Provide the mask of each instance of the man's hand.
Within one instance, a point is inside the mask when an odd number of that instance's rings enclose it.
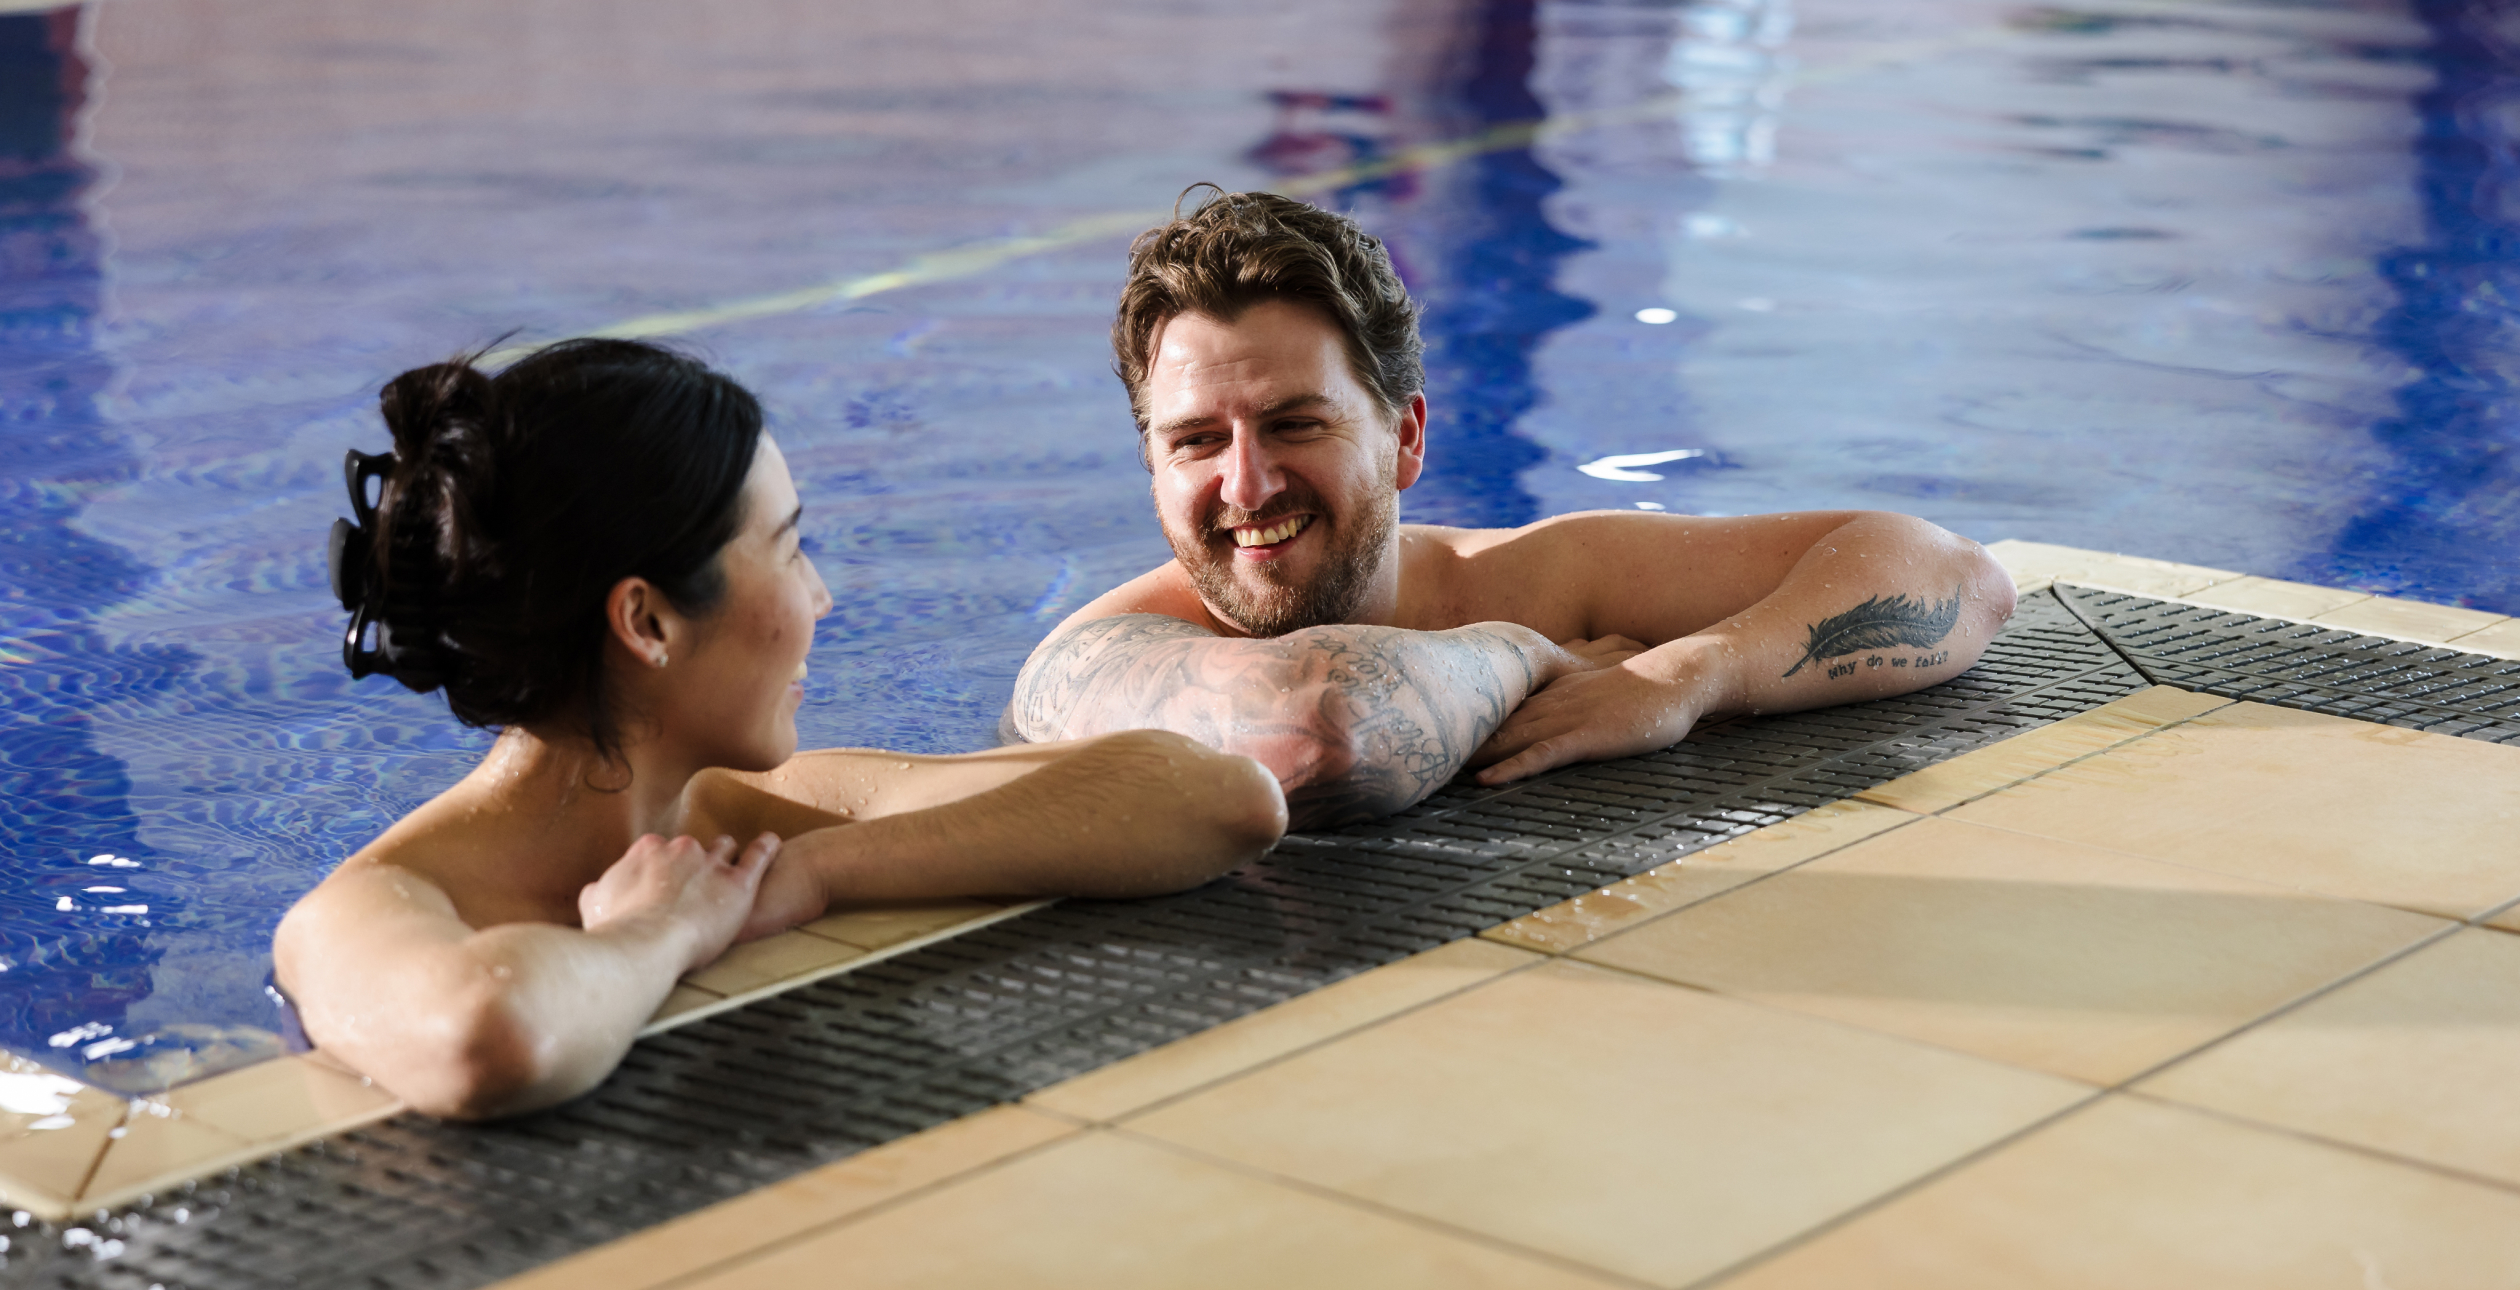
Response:
[[[827,885],[803,849],[783,849],[770,864],[758,887],[750,912],[734,939],[738,941],[751,941],[786,930],[823,915],[830,903]]]
[[[1594,669],[1563,675],[1527,699],[1472,756],[1471,765],[1483,768],[1476,778],[1482,785],[1497,786],[1573,762],[1605,759],[1657,750],[1678,742],[1706,712],[1714,689],[1684,655],[1667,647],[1648,653],[1640,643],[1619,636],[1563,643],[1562,648],[1595,663]]]

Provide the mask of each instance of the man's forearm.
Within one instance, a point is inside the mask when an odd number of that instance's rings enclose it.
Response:
[[[1719,624],[1651,651],[1630,664],[1641,670],[1707,677],[1711,712],[1787,711],[1902,693],[1946,680],[1971,666],[2014,609],[2011,579],[1981,547],[1906,517],[1868,516],[1833,532],[1800,561],[1775,593]]]
[[[1552,648],[1528,629],[1486,623],[1439,633],[1350,625],[1316,627],[1271,639],[1224,639],[1179,620],[1155,615],[1122,615],[1074,625],[1044,644],[1024,669],[1012,709],[1014,727],[1027,739],[1061,739],[1145,726],[1174,731],[1221,750],[1253,757],[1278,776],[1297,826],[1322,825],[1387,813],[1418,801],[1457,773],[1472,752],[1546,676],[1540,652]]]

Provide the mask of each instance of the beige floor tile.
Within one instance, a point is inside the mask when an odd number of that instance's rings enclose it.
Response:
[[[1633,1278],[1672,1286],[1722,1268],[2071,1104],[2087,1092],[2074,1084],[1759,1006],[1561,960],[1505,977],[1146,1114],[1130,1130]]]
[[[2430,946],[2147,1080],[2138,1087],[2147,1093],[2520,1184],[2520,1026],[2520,937],[2472,929]]]
[[[1021,1287],[1027,1290],[1239,1290],[1304,1290],[1499,1287],[1600,1287],[1609,1284],[1551,1264],[1098,1131],[694,1282],[692,1290],[822,1290],[842,1283],[855,1289]]]
[[[2122,1095],[2082,1111],[1742,1275],[1719,1283],[1726,1290],[2024,1290],[2125,1290],[2463,1290],[2520,1283],[2520,1195]]]
[[[2468,652],[2487,654],[2505,658],[2520,658],[2520,619],[2510,619],[2450,639],[2448,647]]]
[[[696,986],[684,981],[677,984],[660,1004],[642,1030],[642,1036],[664,1029],[695,1012],[723,1002],[725,998],[723,994]]]
[[[1935,813],[2172,724],[2230,705],[2230,700],[2169,687],[2152,687],[2137,694],[2042,727],[2035,728],[1859,793],[1860,799],[1919,813]]]
[[[1489,939],[1544,953],[1562,953],[1629,927],[1913,820],[1909,813],[1855,799],[1827,805],[1687,856],[1612,885],[1513,920],[1481,933]]]
[[[2505,621],[2508,616],[2470,609],[2379,597],[2374,597],[2316,616],[2318,624],[2373,635],[2432,643],[2444,643],[2460,635],[2473,633]]]
[[[732,995],[827,969],[866,955],[865,949],[794,930],[735,946],[711,964],[686,976],[684,982],[721,995]]]
[[[1957,808],[1949,818],[2078,841],[2306,889],[2456,917],[2468,917],[2520,894],[2520,749],[2243,702]]]
[[[2217,584],[2182,597],[2195,604],[2253,615],[2306,620],[2371,598],[2370,594],[2251,576]]]
[[[2099,1084],[2122,1081],[2444,928],[2439,920],[2054,840],[1930,818],[1579,951],[1580,958]]]
[[[1987,549],[2013,576],[2017,585],[2036,586],[2055,580],[2161,597],[2178,597],[2243,576],[2235,572],[2145,558],[2007,539],[1989,545]]]
[[[385,1118],[399,1110],[401,1105],[384,1089],[304,1055],[290,1055],[182,1086],[155,1100],[188,1117],[249,1143],[285,1145]]]
[[[63,1117],[108,1113],[119,1118],[123,1101],[33,1061],[0,1050],[0,1143],[32,1131],[49,1131],[60,1127]],[[44,1123],[45,1130],[34,1130],[33,1125]]]
[[[12,1119],[17,1120],[15,1135],[0,1140],[0,1200],[48,1219],[60,1219],[72,1213],[77,1195],[129,1110],[126,1100],[82,1084],[74,1092],[21,1079],[12,1086],[12,1093],[27,1095]],[[34,1066],[11,1058],[12,1066]]]
[[[745,1257],[747,1253],[827,1226],[914,1191],[978,1169],[1076,1132],[1068,1124],[1010,1106],[990,1109],[881,1146],[585,1252],[497,1285],[496,1290],[642,1290]]]
[[[115,1208],[151,1191],[158,1191],[262,1154],[253,1144],[201,1121],[173,1112],[160,1103],[145,1100],[135,1103],[120,1135],[109,1143],[80,1196],[81,1209]]]
[[[1088,1120],[1109,1120],[1538,961],[1531,952],[1470,938],[1360,974],[1239,1019],[1087,1073],[1029,1096],[1026,1103]]]
[[[1002,913],[1004,904],[971,899],[848,909],[802,925],[800,930],[869,950],[876,950]]]

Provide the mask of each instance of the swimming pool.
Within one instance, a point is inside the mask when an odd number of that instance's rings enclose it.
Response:
[[[543,339],[640,320],[681,335],[761,392],[808,501],[806,533],[838,603],[814,651],[804,738],[941,751],[986,744],[1024,652],[1066,610],[1164,557],[1103,338],[1126,239],[1192,181],[1291,187],[1366,218],[1428,303],[1435,463],[1409,518],[1496,525],[1593,505],[1720,513],[1857,504],[1913,511],[1977,538],[2022,537],[2519,611],[2511,420],[2503,5],[2114,5],[2089,11],[1939,0],[1746,0],[1621,4],[1481,0],[867,5],[542,1],[528,6],[114,0],[0,16],[0,699],[1,1046],[131,1092],[254,1058],[277,1045],[264,946],[280,911],[342,856],[458,775],[486,741],[387,681],[346,678],[321,558],[346,446],[376,447],[373,391],[391,373],[509,332]]]

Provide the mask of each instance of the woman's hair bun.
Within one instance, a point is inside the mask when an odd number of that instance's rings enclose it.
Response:
[[[609,753],[618,743],[601,671],[605,600],[622,578],[645,577],[685,612],[706,613],[724,591],[715,556],[740,525],[740,494],[762,430],[760,404],[741,386],[690,357],[640,341],[577,339],[542,349],[493,376],[466,357],[403,372],[381,390],[380,408],[395,445],[390,459],[352,454],[353,510],[368,519],[362,463],[382,478],[370,523],[337,525],[336,558],[367,557],[364,580],[335,571],[346,604],[357,598],[347,654],[354,674],[385,672],[417,691],[442,688],[456,717],[479,727],[563,721]],[[355,638],[363,621],[373,630],[373,646]]]

